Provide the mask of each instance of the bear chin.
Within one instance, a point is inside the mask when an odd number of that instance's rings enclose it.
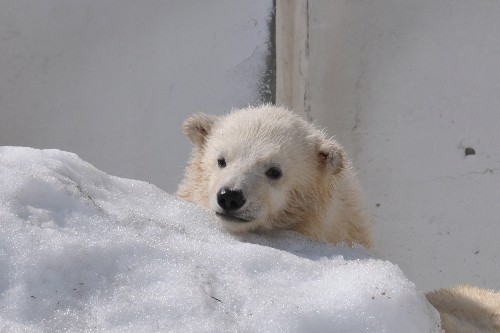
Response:
[[[231,216],[230,214],[226,214],[218,212],[214,212],[216,219],[227,231],[238,234],[238,233],[242,233],[255,231],[263,229],[264,230],[269,228],[265,228],[262,221],[256,218],[254,219],[249,219]]]
[[[234,223],[243,224],[250,223],[254,220],[250,219],[249,219],[226,213],[220,212],[215,212],[215,214],[219,220],[223,221],[221,222]]]

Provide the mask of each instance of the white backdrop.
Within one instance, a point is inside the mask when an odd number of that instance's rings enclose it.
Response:
[[[260,103],[262,77],[269,45],[269,19],[272,9],[272,0],[246,1],[223,0],[215,2],[176,0],[165,1],[101,0],[2,0],[0,4],[0,144],[60,149],[73,152],[109,174],[148,181],[171,193],[175,190],[188,156],[189,146],[181,131],[182,121],[193,112],[225,113],[232,108]]]

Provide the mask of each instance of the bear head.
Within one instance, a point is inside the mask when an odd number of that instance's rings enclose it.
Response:
[[[219,220],[229,229],[236,232],[289,226],[310,219],[320,219],[330,204],[335,180],[341,178],[346,162],[343,149],[336,141],[326,138],[324,132],[318,129],[298,116],[283,108],[271,106],[264,106],[234,111],[226,116],[214,116],[203,114],[196,114],[184,122],[183,131],[193,146],[191,160],[187,169],[185,178],[178,191],[179,197],[202,205],[214,212]]]

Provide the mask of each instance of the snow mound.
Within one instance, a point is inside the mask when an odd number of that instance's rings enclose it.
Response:
[[[109,176],[72,154],[55,150],[37,150],[29,148],[0,147],[0,164],[0,332],[55,332],[59,331],[114,332],[327,332],[440,332],[438,314],[395,265],[389,262],[372,258],[361,249],[350,249],[314,242],[292,232],[276,232],[269,234],[231,235],[214,222],[210,214],[196,206],[178,200],[148,183]]]

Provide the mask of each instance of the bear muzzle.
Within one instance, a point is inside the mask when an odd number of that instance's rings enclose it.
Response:
[[[250,222],[251,219],[246,218],[241,215],[240,209],[245,205],[246,201],[243,191],[231,189],[227,187],[222,187],[217,193],[217,203],[222,210],[217,212],[216,211],[216,215],[226,221],[233,222]]]

